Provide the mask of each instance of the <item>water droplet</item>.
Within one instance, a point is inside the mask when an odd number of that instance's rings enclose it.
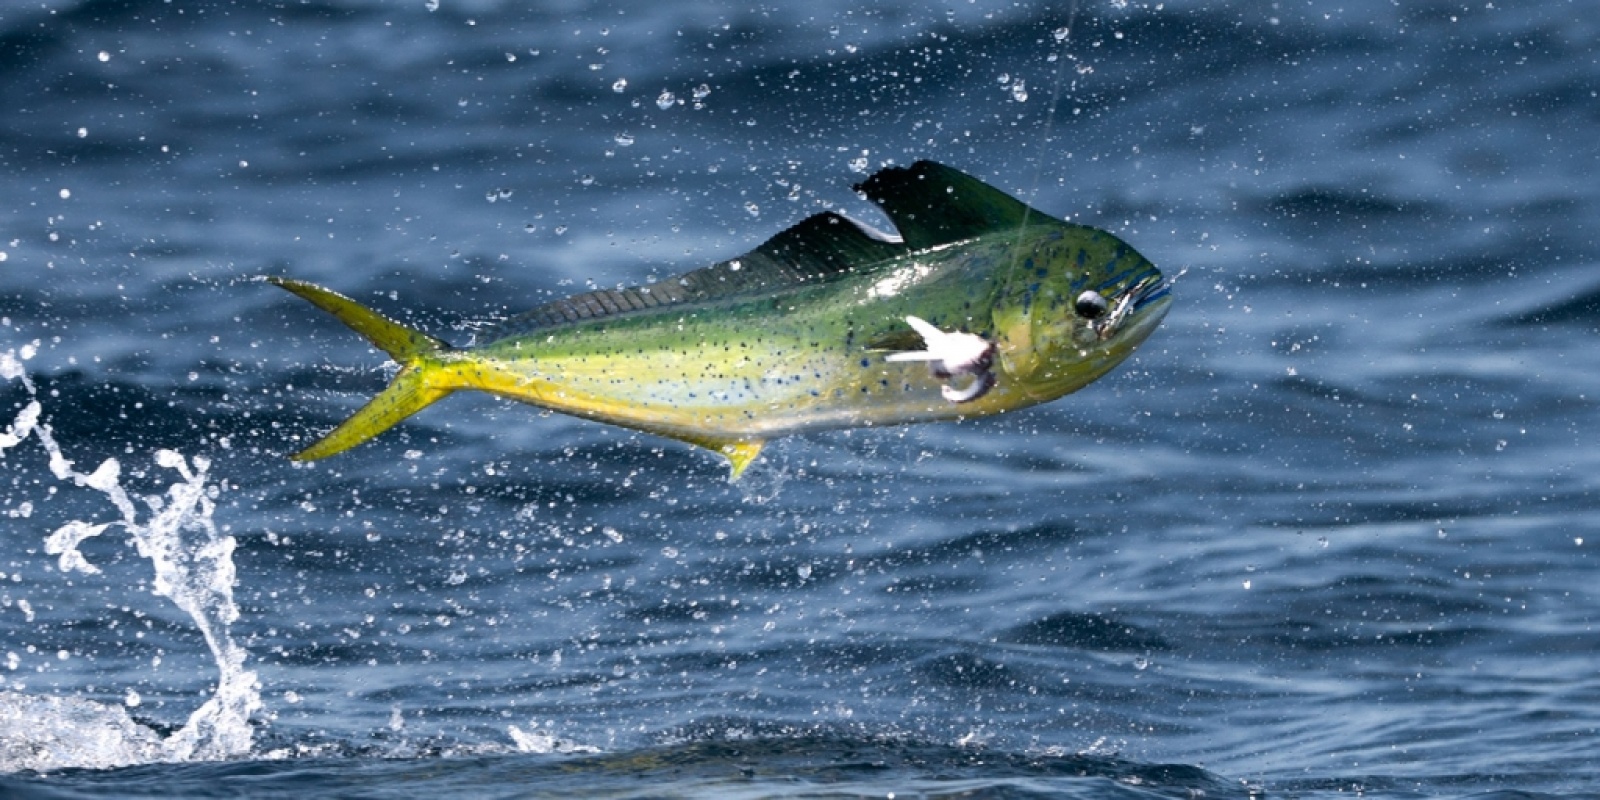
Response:
[[[670,559],[679,557],[679,550],[676,548],[671,546],[667,546],[662,549],[662,555]]]
[[[1008,84],[1011,79],[1010,75],[1007,73],[1002,73],[998,78],[998,83],[1002,85]]]
[[[77,130],[77,134],[79,138],[86,138],[88,134],[88,131],[86,127],[81,127]]]
[[[755,202],[751,201],[745,203],[744,208],[752,217],[759,217],[760,209],[758,205]]]
[[[508,62],[515,62],[517,58],[516,54],[508,52],[505,56]]]
[[[111,57],[110,53],[106,51],[100,51],[97,56],[98,60],[103,63],[109,61]]]
[[[710,87],[706,84],[701,84],[692,91],[693,98],[697,101],[704,100],[712,91]]]
[[[580,184],[584,186],[591,186],[594,182],[594,176],[585,174],[579,180]]]
[[[1019,103],[1024,102],[1028,99],[1028,94],[1025,81],[1019,79],[1011,85],[1011,94],[1014,101]]]
[[[615,135],[614,140],[619,146],[626,147],[633,145],[635,141],[634,137],[631,134],[625,133]]]
[[[1505,415],[1503,411],[1496,408],[1492,413],[1493,419],[1500,420],[1504,419]]]
[[[61,188],[58,193],[59,197],[64,200],[71,198],[71,192],[69,188]]]
[[[1150,666],[1151,662],[1147,657],[1136,657],[1133,662],[1133,666],[1138,670],[1145,670]]]
[[[626,90],[628,81],[624,78],[618,78],[612,85],[612,90],[617,93],[622,93]]]
[[[1053,37],[1059,42],[1064,42],[1070,37],[1070,29],[1067,27],[1061,27],[1053,30]]]
[[[438,10],[440,6],[440,0],[426,0],[425,5],[426,9],[430,12],[434,12]]]
[[[797,569],[797,573],[802,581],[807,580],[812,576],[812,566],[809,564],[800,564]]]
[[[848,162],[848,167],[852,172],[861,173],[865,173],[869,166],[869,160],[866,154],[865,154]]]
[[[734,260],[729,263],[729,269],[732,271],[738,271],[742,269],[742,263],[738,260]]]
[[[554,232],[558,235],[563,235],[568,230],[567,226],[563,225],[559,225],[554,228]]]
[[[660,109],[665,110],[670,109],[676,102],[676,97],[672,92],[663,90],[656,100],[656,104]]]

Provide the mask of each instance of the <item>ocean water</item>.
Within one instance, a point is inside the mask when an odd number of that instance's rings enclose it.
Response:
[[[416,796],[1507,797],[1600,795],[1600,512],[1600,60],[1600,16],[1580,2],[1143,2],[698,5],[471,0],[29,1],[0,9],[0,780],[6,797]],[[384,359],[334,321],[253,276],[316,280],[450,340],[557,295],[660,278],[735,255],[824,207],[884,224],[848,186],[873,170],[922,158],[948,162],[1057,215],[1112,230],[1177,278],[1167,322],[1133,358],[1097,384],[1053,404],[989,420],[804,436],[774,443],[738,485],[715,458],[674,443],[474,395],[453,396],[369,445],[312,466],[285,460],[384,385]]]

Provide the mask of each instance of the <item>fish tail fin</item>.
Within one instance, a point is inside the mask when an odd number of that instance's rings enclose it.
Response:
[[[379,435],[399,422],[452,392],[457,387],[444,382],[442,366],[437,357],[451,349],[445,342],[391,320],[342,295],[307,282],[270,276],[263,279],[299,296],[331,314],[391,357],[401,368],[386,389],[332,431],[307,448],[290,456],[293,461],[309,461],[335,455]]]

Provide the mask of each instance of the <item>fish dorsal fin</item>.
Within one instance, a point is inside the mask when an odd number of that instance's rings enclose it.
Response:
[[[917,250],[971,238],[998,231],[1018,229],[1029,219],[1044,222],[1053,220],[997,189],[955,169],[924,159],[908,167],[890,167],[876,173],[853,188],[883,209],[910,249]]]
[[[774,236],[747,256],[769,259],[799,273],[815,277],[860,270],[903,254],[908,251],[904,243],[842,215],[830,211],[815,214]]]
[[[617,290],[601,289],[547,303],[480,331],[478,341],[486,342],[548,328],[595,319],[621,316],[659,307],[709,301],[826,280],[851,272],[864,271],[909,251],[906,245],[832,211],[812,215],[742,256],[647,285]]]

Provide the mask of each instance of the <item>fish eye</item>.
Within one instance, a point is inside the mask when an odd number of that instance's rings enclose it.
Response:
[[[1092,320],[1097,319],[1104,315],[1108,309],[1108,304],[1105,298],[1097,292],[1091,290],[1082,292],[1076,299],[1074,307],[1077,314],[1081,317]]]

